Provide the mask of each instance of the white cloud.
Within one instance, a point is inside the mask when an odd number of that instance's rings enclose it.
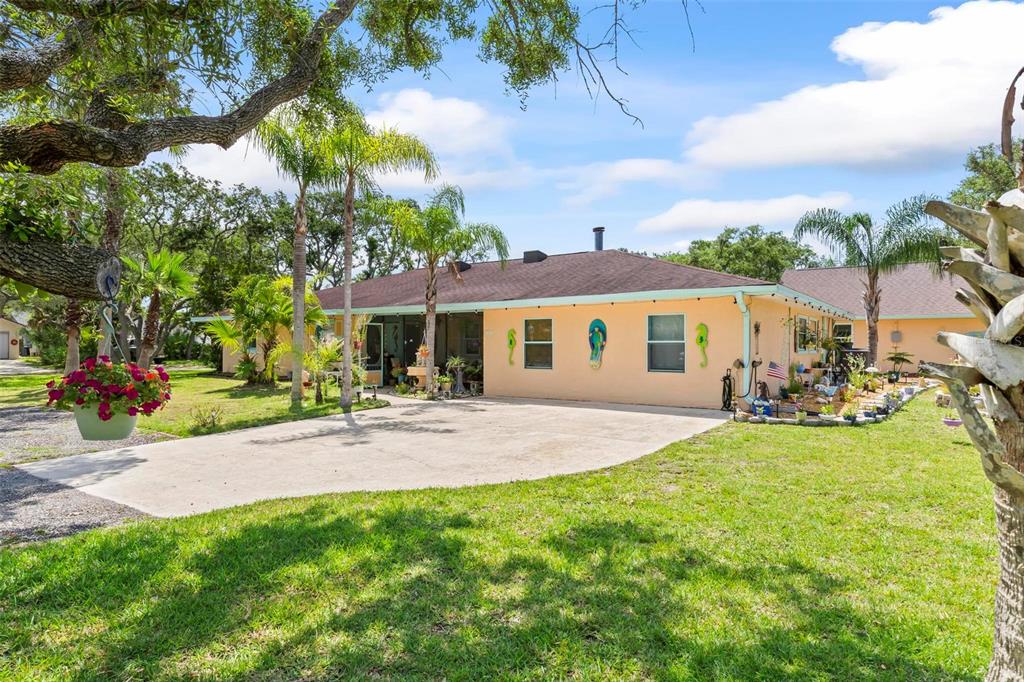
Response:
[[[927,22],[869,22],[843,32],[830,46],[841,62],[859,65],[868,78],[802,88],[779,99],[763,102],[744,112],[722,117],[708,117],[697,122],[687,136],[686,158],[708,168],[741,168],[807,164],[875,166],[922,163],[941,155],[963,154],[968,147],[997,140],[1001,103],[1011,77],[1020,66],[1019,32],[1024,22],[1024,4],[980,1],[933,10]]]
[[[188,153],[179,163],[193,173],[221,183],[230,186],[242,183],[269,191],[281,190],[290,193],[295,191],[294,182],[279,175],[275,164],[263,153],[243,138],[226,150],[212,144],[194,145],[190,147]]]
[[[425,141],[439,157],[464,156],[478,156],[491,153],[508,154],[510,148],[508,140],[509,120],[489,111],[477,102],[453,97],[436,97],[424,89],[404,89],[397,92],[382,94],[378,99],[378,109],[367,112],[366,117],[371,124],[378,127],[392,127],[401,132],[415,134]]]
[[[814,196],[798,194],[766,199],[732,200],[689,199],[678,202],[666,211],[638,222],[637,230],[641,232],[663,233],[692,230],[719,230],[726,226],[744,226],[752,224],[771,226],[784,226],[792,224],[806,212],[818,208],[842,208],[851,203],[852,197],[844,192],[833,192]]]
[[[693,188],[702,184],[707,175],[700,170],[689,165],[666,159],[650,158],[630,158],[609,162],[602,162],[553,170],[552,174],[565,178],[557,186],[570,191],[565,200],[566,205],[575,208],[586,206],[598,199],[603,199],[618,194],[623,186],[630,183],[653,183],[682,188]]]
[[[425,183],[422,174],[411,172],[377,176],[378,183],[388,191],[423,191],[438,183],[453,183],[468,189],[487,187],[520,187],[531,182],[535,176],[532,169],[514,158],[508,136],[510,126],[508,120],[491,112],[476,102],[453,97],[436,97],[423,89],[405,89],[378,97],[378,108],[366,113],[367,120],[376,127],[388,126],[417,135],[433,149],[439,160],[441,175],[432,184]],[[282,190],[290,194],[295,191],[294,182],[279,176],[274,162],[244,138],[226,151],[214,145],[194,145],[181,163],[192,172],[228,185],[243,183],[267,190]]]

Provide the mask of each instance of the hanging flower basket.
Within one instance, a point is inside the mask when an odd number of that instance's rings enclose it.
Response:
[[[98,358],[87,358],[80,367],[58,381],[47,382],[49,405],[61,409],[73,409],[82,438],[86,440],[118,440],[128,437],[134,429],[139,414],[150,415],[170,399],[170,378],[164,368],[158,366],[148,370],[131,363],[114,365],[106,355]]]

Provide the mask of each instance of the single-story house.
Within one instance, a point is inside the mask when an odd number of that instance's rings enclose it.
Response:
[[[0,359],[12,359],[21,356],[21,349],[26,340],[27,334],[27,330],[25,326],[11,319],[0,317]]]
[[[878,362],[881,369],[891,369],[884,357],[897,350],[913,354],[912,370],[921,361],[948,362],[954,353],[936,341],[939,330],[968,334],[981,334],[986,327],[955,298],[956,289],[969,287],[961,278],[937,274],[930,264],[914,263],[880,276],[881,302],[878,327]],[[807,293],[837,308],[847,311],[852,319],[836,325],[835,336],[848,338],[854,348],[867,348],[867,326],[863,303],[863,269],[847,267],[786,270],[781,282],[789,288]]]
[[[738,394],[753,393],[751,362],[762,360],[757,379],[763,380],[770,360],[787,368],[790,362],[809,364],[821,357],[816,340],[850,318],[847,311],[781,284],[706,270],[616,250],[602,250],[599,245],[594,251],[549,255],[534,250],[507,262],[461,263],[461,281],[443,273],[439,278],[438,313],[435,358],[439,366],[452,354],[483,364],[483,394],[493,396],[585,400],[669,406],[722,407],[723,376],[731,371]],[[354,283],[352,295],[354,313],[370,316],[363,353],[371,382],[383,383],[392,365],[413,366],[424,332],[425,271],[421,269]],[[333,333],[341,335],[342,288],[318,291],[322,307],[333,322]]]

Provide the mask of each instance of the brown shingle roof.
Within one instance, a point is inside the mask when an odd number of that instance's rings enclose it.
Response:
[[[472,264],[471,268],[462,273],[462,282],[458,283],[445,272],[438,276],[438,303],[469,303],[681,289],[696,289],[769,284],[761,280],[721,273],[613,250],[551,255],[541,262],[525,263],[521,259],[509,260],[504,270],[497,261]],[[425,270],[420,269],[355,283],[352,288],[353,308],[363,308],[420,305],[424,303]],[[342,289],[338,287],[317,292],[324,309],[343,308]]]
[[[957,287],[966,287],[966,283],[959,278],[946,275],[937,278],[928,264],[916,263],[880,276],[881,300],[880,315],[886,317],[939,316],[964,316],[968,311],[953,298]],[[848,310],[856,317],[864,318],[863,295],[863,270],[859,268],[841,267],[788,270],[782,275],[782,284],[815,297],[834,306]]]

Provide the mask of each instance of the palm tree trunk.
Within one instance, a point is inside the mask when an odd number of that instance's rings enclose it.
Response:
[[[340,401],[341,408],[347,410],[352,406],[352,314],[352,283],[354,204],[355,178],[354,173],[350,172],[347,179],[344,198],[344,246],[343,269],[343,309],[342,380],[342,387]]]
[[[425,364],[425,387],[428,395],[432,395],[435,389],[433,373],[436,330],[436,308],[437,298],[436,281],[437,277],[436,268],[433,264],[428,264],[427,271],[426,305],[425,328],[425,338],[424,342],[428,349]]]
[[[293,308],[292,333],[292,360],[291,405],[295,407],[301,407],[303,384],[303,372],[305,344],[305,300],[306,278],[306,244],[307,224],[305,208],[306,185],[300,181],[295,207],[295,219],[293,243],[292,302]]]
[[[868,270],[863,299],[865,308],[868,339],[868,349],[867,366],[874,366],[877,360],[878,342],[878,325],[880,306],[880,290],[878,284],[879,273],[874,270]]]
[[[82,311],[81,302],[77,299],[71,298],[67,300],[65,311],[65,326],[67,334],[67,345],[65,365],[65,374],[78,369],[80,365],[80,356],[79,352]]]
[[[151,294],[144,326],[144,330],[139,352],[139,366],[145,368],[150,367],[155,350],[159,330],[161,298],[159,291],[155,289]]]
[[[985,680],[989,682],[1018,682],[1024,678],[1024,500],[997,486],[994,494],[999,555],[1000,575],[996,588],[995,607],[995,633],[992,658]],[[1006,449],[1005,462],[1020,471],[1024,469],[1024,422],[996,422],[995,426],[999,439]],[[1018,410],[1023,406],[1014,405]]]

